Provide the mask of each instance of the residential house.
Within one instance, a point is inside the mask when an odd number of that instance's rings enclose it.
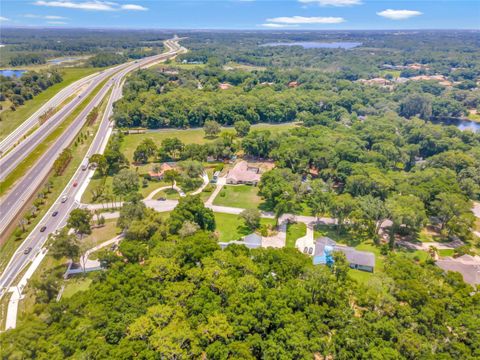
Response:
[[[246,161],[240,161],[235,165],[233,169],[228,172],[226,182],[228,184],[232,184],[236,185],[240,184],[244,184],[256,186],[260,180],[261,176],[260,172],[258,167],[254,167],[250,166]]]
[[[340,252],[344,253],[351,268],[369,272],[374,272],[375,262],[375,255],[369,252],[359,251],[354,248],[346,246],[338,246],[335,241],[327,237],[322,237],[316,240],[313,258],[313,265],[329,265],[333,264],[334,260],[332,256],[333,252]]]
[[[159,168],[158,171],[154,171],[152,170],[148,172],[149,176],[153,179],[159,180],[163,179],[163,178],[165,171],[172,170],[175,168],[171,165],[167,163],[162,163]]]
[[[457,272],[461,274],[465,282],[473,286],[480,284],[480,256],[463,255],[457,258],[447,257],[440,259],[436,261],[436,265],[445,271],[450,271]]]

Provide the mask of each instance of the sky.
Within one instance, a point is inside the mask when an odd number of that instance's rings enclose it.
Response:
[[[292,30],[399,29],[480,29],[480,0],[419,0],[415,1],[399,0],[161,0],[0,0],[0,22],[2,27],[57,27],[165,29],[249,29]]]

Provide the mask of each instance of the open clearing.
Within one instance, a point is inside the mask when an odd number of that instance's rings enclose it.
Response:
[[[222,188],[221,192],[217,195],[213,202],[214,205],[234,207],[248,209],[257,209],[259,205],[263,199],[258,195],[258,187],[246,185],[227,185]]]
[[[194,143],[198,144],[202,144],[215,141],[215,139],[205,138],[203,128],[196,128],[192,129],[187,129],[183,130],[177,129],[168,129],[150,130],[142,134],[130,134],[125,136],[120,149],[125,155],[129,161],[133,162],[133,154],[137,146],[146,138],[151,138],[159,147],[163,139],[175,137],[182,141],[185,144],[190,144]],[[251,126],[251,131],[256,130],[268,130],[274,133],[281,132],[296,127],[298,123],[294,123],[271,124],[256,124]],[[234,132],[233,127],[223,127],[222,131]]]
[[[241,239],[242,237],[253,232],[243,225],[243,220],[237,215],[228,214],[220,213],[214,213],[216,222],[216,230],[218,234],[220,242],[227,242]],[[276,224],[274,219],[261,218],[261,225],[272,225]]]
[[[302,222],[297,222],[299,223],[289,223],[287,226],[286,243],[286,247],[289,248],[295,248],[295,246],[296,240],[306,235],[306,224]]]

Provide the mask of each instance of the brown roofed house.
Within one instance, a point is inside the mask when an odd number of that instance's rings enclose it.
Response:
[[[226,183],[229,184],[244,184],[256,186],[260,180],[261,176],[260,172],[258,167],[254,167],[250,166],[246,161],[240,161],[235,165],[233,169],[228,172]]]
[[[149,176],[153,179],[161,180],[163,178],[165,171],[172,170],[174,169],[174,167],[167,163],[162,163],[159,170],[157,172],[153,171],[154,170],[149,171]]]

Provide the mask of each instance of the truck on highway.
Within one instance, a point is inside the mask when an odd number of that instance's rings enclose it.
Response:
[[[88,159],[84,160],[84,161],[81,168],[83,172],[84,171],[87,170],[89,163]]]

